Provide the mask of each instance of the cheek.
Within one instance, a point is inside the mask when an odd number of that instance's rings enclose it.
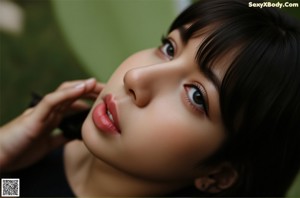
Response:
[[[220,130],[216,125],[211,122],[204,116],[197,116],[189,112],[186,108],[182,103],[180,99],[172,101],[171,98],[166,101],[162,101],[158,104],[154,104],[149,117],[152,121],[150,124],[151,132],[149,131],[151,137],[161,143],[169,146],[170,150],[174,150],[174,155],[179,155],[183,157],[188,153],[200,153],[200,155],[194,155],[198,157],[204,158],[211,153],[210,151],[215,149],[219,143],[222,138]]]
[[[192,122],[195,120],[189,118],[188,116],[184,116],[171,114],[172,116],[166,115],[158,118],[154,118],[151,126],[148,127],[147,134],[147,139],[153,140],[155,146],[152,148],[154,152],[160,154],[164,158],[169,159],[172,163],[181,160],[188,164],[193,165],[204,159],[212,153],[215,149],[218,144],[218,138],[211,134],[215,134],[214,128],[209,126],[206,122]]]
[[[134,120],[127,120],[135,125],[129,125],[128,128],[129,133],[125,142],[130,143],[130,145],[126,147],[127,156],[132,156],[132,161],[138,161],[139,166],[136,169],[142,168],[144,172],[152,173],[154,175],[160,175],[167,178],[188,178],[193,177],[194,172],[193,171],[196,165],[208,156],[212,154],[219,143],[219,137],[211,134],[217,134],[216,129],[206,122],[202,122],[183,112],[176,109],[165,111],[165,109],[169,109],[164,102],[164,106],[157,105],[155,108],[153,106],[147,113],[136,116]]]

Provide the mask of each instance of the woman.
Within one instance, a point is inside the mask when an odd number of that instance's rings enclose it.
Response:
[[[69,190],[67,194],[58,194],[58,196],[121,196],[181,196],[283,196],[293,180],[299,168],[299,154],[300,125],[298,121],[300,114],[300,81],[298,77],[300,72],[300,35],[299,22],[272,8],[250,8],[247,1],[227,0],[203,0],[192,5],[174,20],[167,37],[163,37],[161,46],[136,53],[124,61],[111,77],[104,88],[93,80],[89,80],[77,85],[78,81],[65,84],[55,92],[45,97],[40,104],[31,111],[31,120],[50,114],[53,119],[47,126],[43,123],[38,130],[30,130],[39,132],[43,128],[52,129],[58,123],[66,109],[77,106],[71,103],[82,96],[100,93],[83,125],[82,132],[82,141],[72,141],[64,147],[63,161],[65,185]],[[25,125],[19,121],[2,128],[2,133],[6,134],[18,125]],[[2,163],[7,168],[10,160],[6,158]],[[2,157],[11,151],[4,145],[5,151]],[[36,171],[35,164],[31,171]]]

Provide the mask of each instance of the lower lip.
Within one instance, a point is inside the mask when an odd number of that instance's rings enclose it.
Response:
[[[93,109],[92,116],[93,121],[96,127],[102,131],[103,132],[111,134],[118,134],[120,133],[116,126],[114,124],[109,118],[106,112],[107,110],[105,103],[100,103],[102,104],[99,104]]]

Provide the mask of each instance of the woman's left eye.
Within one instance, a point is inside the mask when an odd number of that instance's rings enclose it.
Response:
[[[175,52],[175,48],[173,44],[170,40],[171,39],[165,38],[163,36],[162,41],[162,46],[159,48],[164,55],[170,60],[172,60],[174,58]]]
[[[207,112],[206,105],[202,91],[196,86],[194,85],[186,85],[185,88],[187,93],[187,97],[188,101],[192,106],[194,108],[197,110],[203,111],[204,110],[206,114]]]

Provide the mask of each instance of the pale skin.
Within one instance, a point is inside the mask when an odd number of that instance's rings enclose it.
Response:
[[[82,128],[83,141],[72,141],[65,146],[64,160],[67,179],[72,189],[77,196],[138,196],[163,195],[193,184],[200,190],[214,193],[219,192],[231,186],[237,178],[237,173],[227,161],[213,167],[205,167],[200,164],[218,149],[226,137],[220,111],[218,86],[201,72],[195,60],[195,54],[203,38],[199,37],[190,39],[187,44],[183,43],[179,31],[175,30],[168,35],[167,41],[160,48],[144,50],[133,55],[126,59],[114,73],[103,89],[94,85],[85,84],[84,93],[77,91],[71,102],[85,94],[101,92],[94,104],[91,112],[102,102],[105,95],[111,94],[116,102],[121,133],[112,135],[101,132],[95,125],[90,112]],[[213,72],[221,82],[224,73],[222,68],[214,67]],[[196,101],[193,97],[195,93],[201,93],[201,99]]]
[[[72,152],[77,148],[77,153],[81,153],[81,158],[72,157],[66,158],[69,181],[76,194],[89,196],[110,195],[136,196],[161,195],[181,188],[195,182],[198,187],[203,188],[203,177],[207,183],[215,182],[208,179],[207,174],[221,170],[220,166],[209,170],[200,168],[199,164],[218,149],[225,137],[220,111],[218,90],[217,86],[200,71],[194,57],[202,37],[191,39],[186,45],[181,41],[180,34],[177,29],[168,36],[175,50],[174,57],[170,57],[166,52],[167,44],[158,49],[151,49],[139,52],[131,56],[121,64],[109,80],[96,101],[94,107],[102,101],[105,95],[112,94],[116,101],[121,133],[116,135],[105,135],[95,127],[90,114],[86,120],[82,130],[85,147],[78,146],[75,142],[67,146],[66,153]],[[209,108],[207,114],[201,105],[192,105],[187,101],[188,93],[195,91],[191,86],[196,84],[206,91]],[[221,182],[218,188],[210,188],[211,192],[219,191],[231,185],[237,174],[232,172],[233,179],[225,184]],[[221,81],[222,73],[216,69],[214,72]],[[85,151],[86,147],[93,155]],[[77,164],[81,164],[80,169]]]
[[[81,98],[86,98],[94,100],[103,88],[103,84],[97,83],[95,79],[89,79],[87,80],[75,80],[77,81],[66,82],[59,86],[55,92],[46,95],[40,103],[36,107],[28,109],[18,117],[0,128],[0,167],[1,171],[11,171],[28,166],[42,157],[51,150],[53,150],[69,141],[61,135],[54,136],[51,134],[53,130],[64,116],[69,113],[88,108],[87,104],[79,100]]]

